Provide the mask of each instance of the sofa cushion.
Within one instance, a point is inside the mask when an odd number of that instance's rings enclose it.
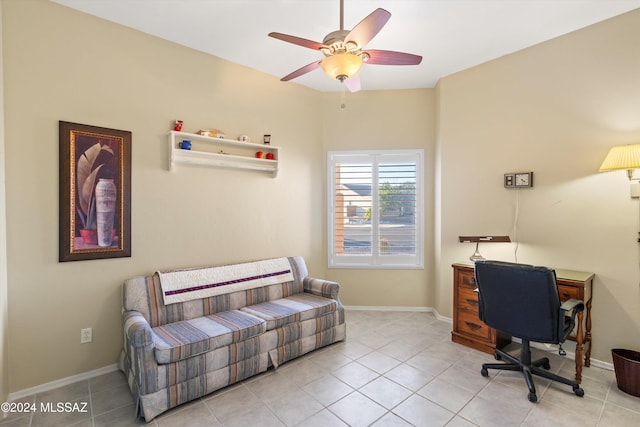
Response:
[[[272,330],[291,323],[319,317],[325,314],[335,312],[337,307],[335,300],[314,295],[307,293],[299,293],[291,296],[241,308],[240,310],[265,320],[267,330]]]
[[[256,336],[266,331],[266,321],[239,310],[231,310],[212,315],[200,317],[189,320],[171,323],[153,328],[155,343],[155,356],[158,363],[171,363],[240,341]]]

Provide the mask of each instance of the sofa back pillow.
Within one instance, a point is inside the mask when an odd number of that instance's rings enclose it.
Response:
[[[137,311],[141,313],[153,328],[169,323],[196,318],[277,299],[303,292],[303,281],[308,273],[303,257],[289,257],[293,277],[293,281],[286,282],[209,297],[165,305],[163,300],[163,296],[160,279],[157,273],[147,276],[138,277],[126,280],[123,285],[122,305],[124,311]]]

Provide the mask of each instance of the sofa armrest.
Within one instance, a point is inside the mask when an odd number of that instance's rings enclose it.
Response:
[[[124,331],[128,344],[136,348],[150,346],[154,344],[153,334],[149,324],[142,314],[136,311],[127,311],[123,313]]]
[[[303,281],[304,291],[311,294],[324,297],[333,299],[338,300],[338,296],[340,285],[336,282],[319,279],[307,276]]]
[[[155,345],[154,334],[149,324],[145,318],[139,311],[123,311],[124,333],[124,357],[128,358],[128,365],[135,381],[138,392],[138,396],[158,391],[160,388],[158,384],[158,365],[154,353]]]

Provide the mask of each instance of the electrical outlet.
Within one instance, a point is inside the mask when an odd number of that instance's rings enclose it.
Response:
[[[81,329],[81,343],[88,343],[92,342],[92,328],[84,328],[86,329]]]

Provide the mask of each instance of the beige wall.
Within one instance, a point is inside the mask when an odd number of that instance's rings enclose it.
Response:
[[[639,297],[638,200],[630,200],[624,173],[597,174],[597,168],[610,146],[639,140],[640,61],[632,41],[639,39],[638,11],[443,79],[436,89],[347,93],[347,110],[339,111],[340,93],[322,94],[98,19],[42,0],[2,1],[6,172],[8,304],[8,365],[1,368],[7,391],[13,392],[115,363],[121,343],[120,286],[125,278],[166,268],[240,261],[264,257],[299,254],[306,258],[312,274],[341,282],[345,305],[434,307],[444,316],[452,316],[451,263],[464,261],[473,249],[455,241],[460,233],[513,233],[516,193],[520,203],[518,222],[518,260],[596,272],[594,315],[595,357],[608,362],[611,346],[633,347],[640,330]],[[425,152],[425,270],[343,270],[326,268],[326,152],[330,149],[424,148]],[[58,263],[58,119],[133,131],[133,257],[121,259]],[[267,131],[273,135],[273,144],[281,147],[281,171],[276,179],[250,172],[182,166],[168,172],[166,132],[174,118],[185,119],[185,130],[221,126],[231,137],[244,132],[256,139]],[[515,193],[502,188],[503,172],[534,170],[536,188]],[[514,245],[485,245],[481,251],[487,256],[512,260]],[[94,343],[79,345],[79,329],[94,327]]]
[[[595,272],[593,315],[594,358],[610,362],[610,349],[616,347],[637,348],[640,325],[639,247],[637,240],[639,228],[639,200],[629,198],[629,185],[624,172],[599,174],[597,170],[611,146],[640,141],[640,53],[636,43],[640,38],[640,9],[616,18],[442,79],[438,88],[439,115],[438,144],[442,172],[436,193],[440,212],[437,221],[441,233],[436,264],[439,268],[434,305],[445,315],[451,316],[452,297],[451,263],[463,261],[474,251],[471,245],[457,243],[457,236],[465,234],[509,234],[514,238],[513,227],[519,198],[519,214],[517,220],[517,261]],[[502,181],[504,172],[534,171],[535,188],[517,191],[504,189]],[[485,244],[480,249],[485,257],[514,261],[515,244]]]
[[[115,363],[122,343],[119,295],[123,279],[161,269],[242,261],[273,256],[302,255],[308,260],[310,271],[320,277],[324,271],[322,260],[322,224],[323,158],[321,131],[321,97],[319,93],[135,31],[44,1],[3,1],[6,120],[5,134],[7,191],[9,314],[9,390],[13,392]],[[132,201],[132,258],[58,263],[58,120],[129,130],[133,132]],[[184,119],[187,132],[208,127],[220,127],[233,137],[244,133],[259,141],[264,133],[272,133],[272,143],[281,147],[281,170],[277,178],[253,172],[181,166],[169,173],[167,133],[174,119]],[[80,344],[80,328],[93,327],[93,344]]]
[[[4,89],[2,68],[0,70],[0,401],[5,402],[9,391],[8,384],[8,376],[4,373],[8,371],[8,350],[7,346],[8,338],[8,303],[6,261],[6,208],[5,185],[4,128]],[[0,58],[2,58],[2,5],[0,2]]]
[[[338,281],[341,285],[341,299],[345,305],[370,306],[389,306],[430,307],[434,304],[432,299],[433,245],[433,173],[435,138],[435,95],[433,89],[395,91],[364,91],[353,94],[347,93],[345,97],[346,109],[340,110],[341,93],[326,93],[323,98],[323,152],[334,150],[413,149],[424,149],[425,155],[425,268],[418,270],[387,270],[329,269],[326,274],[327,279]],[[323,260],[327,264],[326,238],[324,235]],[[326,154],[322,160],[326,165]],[[326,228],[326,218],[322,218],[324,223]]]

